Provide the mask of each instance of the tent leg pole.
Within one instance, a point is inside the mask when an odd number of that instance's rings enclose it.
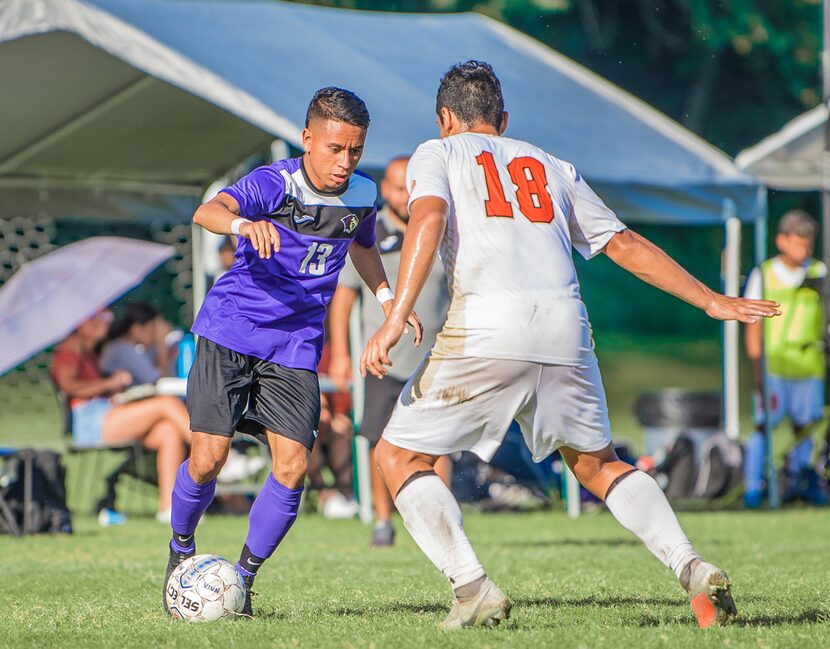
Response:
[[[192,269],[193,315],[194,320],[204,300],[207,290],[207,281],[205,271],[203,251],[203,232],[201,226],[194,224],[191,227]]]
[[[723,420],[726,434],[730,439],[737,440],[739,436],[739,378],[738,371],[739,323],[735,321],[723,322]],[[725,234],[725,245],[723,263],[723,288],[726,295],[734,297],[739,295],[741,225],[740,221],[735,215],[736,210],[734,202],[725,199],[723,207]]]
[[[356,491],[359,507],[359,518],[365,524],[370,524],[374,518],[373,498],[371,481],[370,448],[369,442],[364,436],[355,435],[355,440],[353,446],[353,456],[354,474],[356,478]],[[359,371],[359,365],[357,361],[362,353],[361,302],[359,297],[353,306],[349,321],[350,345],[353,372],[352,381],[352,403],[354,428],[356,432],[362,423],[365,385]]]
[[[773,432],[771,424],[769,396],[769,385],[764,348],[764,341],[762,337],[761,372],[762,372],[764,433],[766,441],[766,478],[769,507],[774,510],[780,508],[777,471],[773,446]],[[759,209],[757,211],[755,234],[755,251],[756,265],[760,266],[766,258],[767,244],[767,227],[768,217],[767,190],[759,187],[758,194]]]

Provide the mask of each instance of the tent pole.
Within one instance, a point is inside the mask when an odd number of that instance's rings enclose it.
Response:
[[[722,369],[723,395],[723,421],[726,434],[730,439],[737,440],[739,436],[739,377],[738,373],[739,323],[735,321],[724,321],[723,326],[723,365]],[[736,217],[736,207],[733,201],[726,199],[723,203],[723,216],[725,232],[725,243],[722,267],[722,278],[724,294],[736,298],[739,294],[740,268],[741,221]]]
[[[762,342],[761,366],[763,394],[762,403],[764,414],[763,418],[766,443],[766,480],[768,495],[769,509],[777,509],[780,505],[777,474],[773,449],[773,433],[771,422],[768,396],[769,391],[763,335]],[[767,255],[768,197],[766,187],[759,187],[757,198],[758,208],[756,212],[755,237],[755,254],[756,266],[760,267]]]
[[[363,408],[364,404],[365,384],[360,374],[358,360],[361,356],[363,349],[363,337],[361,317],[361,298],[359,297],[353,305],[349,320],[349,341],[353,372],[352,381],[352,398],[353,420],[355,432],[359,429],[364,415]],[[355,434],[353,448],[353,462],[355,471],[357,496],[359,504],[359,518],[365,524],[371,523],[374,518],[373,498],[371,482],[370,451],[370,444],[366,437]]]
[[[198,225],[192,222],[191,227],[192,280],[193,300],[193,317],[194,321],[200,309],[207,292],[207,280],[205,270],[203,248],[203,229]]]

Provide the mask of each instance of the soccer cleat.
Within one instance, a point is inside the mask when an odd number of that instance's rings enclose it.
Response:
[[[255,575],[243,575],[243,579],[245,586],[246,593],[245,596],[245,602],[240,615],[250,618],[253,617],[251,601],[252,596],[256,596],[256,593],[252,591],[252,586],[254,581]]]
[[[174,570],[185,560],[191,557],[195,554],[195,545],[191,552],[179,552],[170,547],[169,552],[169,556],[163,587],[162,598],[165,611],[169,614],[170,612],[167,602],[166,592],[169,579]]]
[[[462,603],[456,600],[449,614],[441,624],[441,629],[450,630],[476,626],[493,627],[498,625],[501,621],[509,618],[512,605],[505,593],[490,579],[486,578],[482,584],[477,595],[472,599]]]
[[[723,625],[734,621],[737,615],[737,609],[731,594],[731,583],[725,572],[713,565],[695,558],[684,572],[681,581],[688,593],[692,608],[700,628],[707,628],[714,625]],[[686,579],[685,571],[690,571]]]
[[[370,546],[373,548],[384,547],[391,547],[394,545],[395,535],[396,534],[391,522],[384,522],[376,525],[373,530]]]

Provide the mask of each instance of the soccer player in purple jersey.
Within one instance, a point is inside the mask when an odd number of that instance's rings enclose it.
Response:
[[[250,590],[259,566],[272,555],[296,518],[320,413],[320,397],[317,370],[324,338],[324,318],[347,254],[362,278],[376,295],[386,313],[392,306],[392,296],[375,243],[376,187],[370,177],[354,171],[361,157],[370,117],[364,102],[351,91],[331,87],[318,90],[309,106],[302,138],[305,155],[258,168],[195,210],[194,222],[215,233],[240,235],[234,265],[211,288],[191,330],[199,336],[196,357],[188,379],[187,400],[193,439],[190,457],[179,468],[173,493],[170,552],[165,583],[176,566],[195,552],[195,528],[214,495],[217,477],[227,457],[234,431],[243,431],[267,441],[273,454],[272,471],[251,508],[248,534],[237,566],[248,587],[244,613],[251,615]],[[415,345],[420,343],[421,327],[414,313],[409,321],[415,332]]]

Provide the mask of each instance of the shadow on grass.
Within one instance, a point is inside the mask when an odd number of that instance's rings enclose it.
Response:
[[[683,600],[668,598],[638,597],[609,597],[590,596],[581,598],[568,598],[548,597],[524,599],[524,598],[514,599],[515,607],[587,607],[591,606],[608,607],[640,605],[657,606],[688,606],[687,602]]]
[[[332,610],[331,612],[337,615],[346,616],[358,616],[371,615],[377,613],[409,613],[420,614],[445,613],[450,611],[450,603],[431,603],[415,604],[393,603],[389,605],[370,609],[358,608],[340,607]]]
[[[539,547],[575,546],[578,547],[609,547],[640,546],[641,542],[636,539],[558,539],[554,540],[537,540],[539,541],[530,540],[526,541],[514,540],[509,541],[511,546],[528,548]]]
[[[811,623],[830,623],[830,612],[823,610],[812,609],[799,613],[792,613],[776,615],[765,615],[745,617],[740,614],[738,618],[731,625],[747,628],[767,628],[785,625],[795,625]],[[654,627],[666,624],[667,620],[656,618],[652,616],[645,616],[637,624],[641,627]]]
[[[288,615],[283,611],[279,611],[275,609],[269,610],[267,611],[255,609],[254,615],[254,619],[262,619],[272,621],[281,621],[287,619]],[[239,620],[244,623],[244,618]]]
[[[514,614],[525,608],[600,607],[635,606],[641,605],[650,606],[688,607],[688,602],[681,598],[627,597],[612,597],[589,596],[581,598],[560,598],[556,597],[520,598],[514,600]],[[741,616],[733,623],[737,626],[751,628],[759,628],[812,623],[830,624],[830,610],[809,609],[803,612],[777,615]],[[345,607],[335,609],[331,612],[343,616],[365,616],[380,613],[399,613],[422,614],[447,613],[450,605],[443,603],[425,603],[417,604],[391,603],[390,605],[370,609]],[[644,628],[676,623],[676,620],[662,618],[651,615],[645,615],[632,624]],[[280,620],[282,614],[273,613],[262,616]],[[742,601],[754,600],[757,598],[749,597]]]
[[[735,623],[738,626],[753,628],[754,627],[771,627],[789,624],[822,623],[825,624],[830,623],[830,611],[826,610],[810,609],[799,613],[791,613],[776,615],[764,615],[743,617],[739,616]]]

